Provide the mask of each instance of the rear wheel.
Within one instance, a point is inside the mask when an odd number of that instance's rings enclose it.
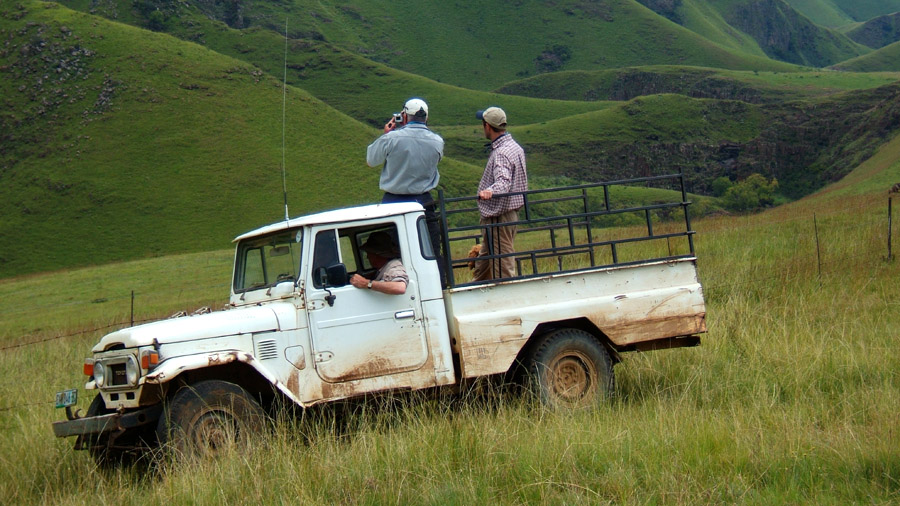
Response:
[[[582,330],[569,328],[553,331],[542,337],[532,352],[529,370],[533,386],[542,403],[553,408],[579,408],[593,405],[610,397],[614,389],[614,377],[612,361],[605,347],[592,335]]]
[[[250,396],[248,392],[238,385],[220,380],[207,380],[181,388],[166,407],[157,425],[157,435],[160,443],[167,443],[180,455],[215,456],[232,447],[246,445],[251,434],[261,431],[264,424],[264,413],[258,402]]]

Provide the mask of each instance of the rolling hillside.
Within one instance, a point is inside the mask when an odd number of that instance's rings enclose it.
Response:
[[[351,6],[332,1],[284,3],[243,1],[240,22],[203,2],[170,3],[159,0],[148,0],[149,5],[160,5],[156,23],[135,10],[131,1],[117,0],[95,4],[86,0],[65,0],[72,7],[172,33],[184,39],[210,45],[224,28],[208,24],[208,15],[232,27],[266,29],[283,34],[286,19],[291,37],[328,43],[389,66],[438,81],[471,89],[489,90],[508,81],[555,70],[594,69],[653,64],[683,64],[735,69],[790,70],[790,65],[727,48],[658,16],[633,0],[611,0],[601,3],[564,0],[549,7],[539,3],[524,3],[511,6],[518,22],[509,24],[510,9],[497,9],[494,4],[483,0],[461,3],[422,3],[375,0]],[[406,19],[415,19],[416,29],[407,28]]]
[[[727,44],[736,42],[741,47],[748,47],[747,39],[755,42],[755,48],[771,58],[800,65],[816,67],[824,67],[868,52],[868,48],[854,42],[839,32],[818,26],[799,13],[782,0],[734,0],[722,1],[696,0],[680,1],[642,0],[646,5],[662,15],[714,40]],[[706,28],[715,22],[716,30]]]
[[[18,240],[5,242],[0,250],[0,277],[141,257],[222,247],[236,233],[283,217],[281,119],[284,99],[288,202],[291,215],[378,200],[378,170],[365,167],[362,153],[384,122],[411,95],[430,101],[433,128],[446,138],[446,158],[441,162],[442,187],[457,195],[473,189],[484,163],[483,140],[472,113],[490,104],[507,108],[514,135],[526,145],[534,185],[686,170],[694,191],[708,192],[713,178],[724,175],[736,180],[756,172],[780,178],[782,194],[797,198],[842,175],[896,131],[895,76],[800,71],[798,67],[729,49],[690,32],[634,2],[622,0],[601,7],[566,2],[546,11],[534,41],[550,41],[560,19],[571,21],[572,40],[595,52],[605,47],[609,33],[622,42],[646,29],[643,45],[622,46],[585,66],[602,68],[625,61],[698,60],[749,71],[677,66],[657,66],[564,72],[545,66],[524,80],[512,59],[490,70],[499,90],[488,93],[479,57],[451,53],[425,66],[424,75],[449,75],[478,89],[460,87],[399,69],[410,54],[395,48],[396,61],[368,48],[380,30],[393,33],[399,6],[364,7],[293,4],[288,44],[277,30],[289,4],[246,2],[238,13],[211,2],[162,3],[73,0],[66,3],[122,22],[52,4],[30,1],[0,7],[0,94],[4,99],[0,120],[1,234]],[[581,65],[572,44],[559,68]],[[434,37],[451,33],[452,15]],[[396,41],[419,48],[408,33]],[[288,87],[284,96],[281,82],[286,62]],[[458,47],[471,52],[463,36]]]
[[[857,22],[863,22],[882,15],[900,11],[900,0],[784,0],[790,5],[817,24],[829,27],[839,27]]]
[[[542,75],[509,83],[495,91],[509,95],[560,100],[628,100],[639,96],[663,93],[675,93],[698,98],[711,98],[743,101],[753,103],[767,103],[825,95],[852,90],[873,88],[897,81],[900,77],[899,73],[838,73],[826,71],[780,73],[767,72],[731,71],[707,68],[666,66],[647,66],[597,71],[565,71]]]
[[[239,232],[283,217],[281,162],[282,83],[251,66],[200,46],[69,10],[53,4],[24,3],[24,8],[6,12],[0,20],[0,33],[10,46],[2,53],[0,92],[8,104],[0,117],[3,201],[0,205],[0,234],[5,238],[0,256],[0,275],[6,276],[46,269],[114,261],[139,256],[224,247]],[[333,109],[298,88],[286,92],[287,187],[291,214],[378,200],[378,171],[364,165],[365,146],[379,133]],[[446,160],[441,167],[447,181],[468,186],[478,179],[478,169]]]
[[[832,69],[851,72],[869,72],[896,71],[900,70],[900,42],[896,42],[870,53],[853,59],[848,60],[832,66]]]
[[[895,42],[900,41],[900,12],[885,15],[874,18],[846,32],[847,36],[859,43],[875,49],[880,48]]]

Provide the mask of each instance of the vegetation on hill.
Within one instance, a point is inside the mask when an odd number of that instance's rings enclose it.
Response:
[[[293,214],[377,200],[377,170],[366,167],[361,154],[387,118],[410,96],[424,97],[432,107],[431,126],[447,139],[441,186],[457,195],[472,191],[484,162],[483,139],[473,112],[492,104],[506,108],[514,134],[526,145],[534,185],[625,177],[685,169],[695,192],[710,192],[712,180],[725,175],[736,182],[755,172],[778,179],[780,194],[796,198],[838,177],[892,133],[895,107],[888,105],[892,88],[828,98],[831,93],[882,86],[897,76],[800,71],[799,67],[733,51],[746,39],[739,36],[731,46],[703,39],[630,0],[595,5],[573,2],[538,11],[531,5],[517,6],[538,41],[565,20],[573,33],[551,44],[541,58],[528,60],[536,71],[522,71],[517,59],[491,60],[491,79],[539,74],[501,86],[500,93],[462,88],[390,67],[407,65],[414,57],[398,44],[387,58],[378,38],[398,34],[396,42],[428,53],[436,43],[452,50],[423,64],[422,73],[449,74],[473,87],[486,86],[479,54],[467,38],[482,40],[478,31],[461,23],[468,6],[446,17],[426,44],[402,29],[395,18],[404,4],[351,6],[324,3],[111,1],[67,0],[68,5],[133,25],[107,22],[93,14],[78,14],[56,4],[26,1],[1,7],[0,26],[5,47],[0,54],[0,92],[4,98],[0,152],[5,190],[3,233],[28,230],[28,235],[0,250],[0,276],[174,252],[213,248],[245,229],[282,217],[280,117],[282,83],[286,65],[285,129],[289,208]],[[674,60],[753,70],[749,71],[677,66],[656,66],[584,71],[557,71],[568,67],[598,69],[628,61]],[[717,8],[692,0],[694,14],[717,12],[717,30],[724,30],[725,4]],[[441,4],[428,11],[435,17],[451,7]],[[586,47],[603,57],[584,62]],[[456,45],[445,38],[465,26]],[[289,22],[287,43],[282,32],[285,16]],[[530,26],[539,11],[540,26]]]
[[[742,46],[747,45],[737,33],[754,40],[763,53],[774,59],[801,65],[824,67],[865,53],[869,49],[852,41],[841,33],[816,25],[800,14],[782,0],[730,0],[726,1],[690,0],[686,2],[676,1],[644,0],[646,6],[690,28],[699,25],[701,30],[703,25],[695,21],[698,17],[686,14],[697,10],[702,3],[706,12],[715,11],[719,15],[707,14],[698,18],[704,20],[721,20],[722,26],[718,31],[722,33],[715,40],[739,40]],[[708,37],[715,37],[716,33],[710,33]]]
[[[886,46],[895,42],[900,41],[900,12],[877,17],[865,22],[846,32],[847,36],[859,43],[867,46],[876,49]]]
[[[788,4],[819,25],[838,28],[858,22],[862,22],[883,15],[900,11],[900,0],[785,0]]]
[[[895,42],[865,55],[842,62],[832,66],[832,69],[849,72],[871,72],[894,71],[900,71],[900,42]]]
[[[636,0],[658,14],[702,36],[723,46],[759,56],[766,56],[757,41],[748,35],[732,27],[722,16],[712,3],[707,0]]]
[[[789,72],[732,71],[719,69],[673,66],[645,66],[639,67],[592,71],[562,71],[511,82],[497,89],[498,93],[548,99],[581,101],[602,100],[629,100],[639,96],[664,93],[675,93],[697,98],[736,100],[752,103],[769,103],[831,94],[851,90],[873,88],[897,81],[900,77],[899,73],[840,73],[827,71]]]
[[[285,125],[288,202],[292,215],[379,200],[378,171],[365,166],[365,147],[379,132],[339,113],[298,88],[289,88],[284,96],[280,82],[256,68],[194,44],[72,11],[53,4],[26,3],[0,16],[0,35],[6,44],[0,65],[0,93],[7,105],[0,117],[3,199],[0,203],[0,234],[7,238],[0,252],[0,275],[8,276],[46,269],[114,261],[140,256],[221,247],[240,232],[283,217],[281,122],[283,98],[288,121]],[[479,169],[445,159],[441,168],[447,182],[466,188],[477,183]]]
[[[209,14],[240,28],[256,27],[283,33],[286,19],[289,33],[294,38],[325,42],[401,70],[465,88],[487,90],[511,80],[556,70],[591,69],[652,64],[683,64],[738,69],[789,70],[791,66],[724,47],[682,27],[670,23],[631,0],[612,0],[602,3],[564,0],[549,7],[541,3],[522,3],[501,9],[483,0],[458,3],[442,2],[430,3],[377,0],[349,5],[333,1],[280,3],[249,0],[241,1],[241,23],[234,23],[233,17],[198,1],[175,3],[158,0],[143,0],[152,5],[158,5],[166,20],[162,28],[183,38],[205,44],[221,29],[206,22]],[[65,0],[65,4],[112,18],[127,19],[140,15],[129,0],[114,0],[97,4],[84,0]],[[150,28],[151,20],[142,17],[139,25]],[[516,23],[508,23],[511,12],[515,13]]]
[[[710,195],[714,179],[725,175],[735,182],[755,173],[777,178],[781,195],[798,198],[839,179],[897,132],[900,121],[900,84],[895,84],[791,101],[753,104],[737,100],[692,99],[681,95],[651,95],[639,97],[606,109],[539,124],[510,127],[511,132],[528,150],[529,168],[533,173],[564,175],[580,180],[607,180],[637,175],[660,174],[683,170],[691,183],[691,191]],[[445,130],[449,155],[474,163],[477,151],[471,127]]]

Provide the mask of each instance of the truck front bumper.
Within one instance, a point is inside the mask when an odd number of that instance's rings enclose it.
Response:
[[[81,417],[73,416],[68,420],[53,423],[53,430],[56,437],[78,436],[96,434],[101,434],[106,432],[123,431],[143,426],[157,421],[161,415],[163,407],[161,403],[149,407],[125,413],[118,413],[89,417]]]

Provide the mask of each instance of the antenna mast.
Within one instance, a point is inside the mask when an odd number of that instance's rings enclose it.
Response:
[[[282,128],[282,167],[285,220],[289,220],[288,204],[286,186],[286,171],[285,158],[286,144],[285,140],[286,106],[286,85],[287,63],[288,35],[288,19],[286,16],[285,25],[285,38],[284,61],[283,94]]]

